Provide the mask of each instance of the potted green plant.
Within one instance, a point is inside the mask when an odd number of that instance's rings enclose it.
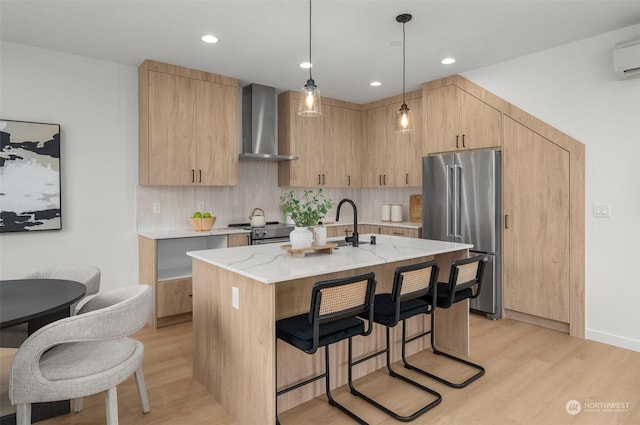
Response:
[[[295,224],[296,229],[290,233],[290,237],[293,249],[298,249],[310,247],[313,241],[313,235],[309,228],[315,226],[324,218],[327,213],[333,206],[333,202],[325,197],[322,188],[314,190],[305,189],[302,197],[299,199],[295,197],[294,191],[287,192],[280,196],[283,213],[291,218]]]

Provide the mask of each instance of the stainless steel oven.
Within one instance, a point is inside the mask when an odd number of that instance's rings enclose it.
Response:
[[[277,222],[267,222],[264,227],[251,227],[249,223],[228,224],[229,227],[243,228],[251,231],[250,236],[250,241],[251,245],[259,245],[264,244],[289,242],[289,233],[295,228],[291,225]]]

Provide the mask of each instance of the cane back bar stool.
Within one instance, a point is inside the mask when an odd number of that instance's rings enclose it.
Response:
[[[408,340],[403,339],[403,350],[402,357],[405,368],[416,371],[422,374],[454,388],[464,388],[485,374],[485,369],[481,366],[437,349],[435,342],[435,316],[438,308],[449,308],[454,304],[463,300],[477,298],[480,293],[484,271],[488,258],[482,255],[452,261],[448,283],[439,282],[434,291],[428,293],[424,300],[432,307],[431,322],[430,339],[433,354],[444,356],[477,370],[475,374],[460,383],[455,383],[409,364],[404,354],[404,345],[421,335]]]
[[[351,338],[357,335],[369,335],[372,329],[373,319],[373,301],[376,282],[373,272],[350,277],[317,282],[313,285],[311,297],[311,307],[309,312],[289,318],[281,319],[276,322],[276,337],[309,354],[315,353],[319,347],[324,347],[325,361],[325,371],[321,374],[294,385],[278,390],[276,385],[276,424],[280,424],[277,412],[277,397],[291,391],[318,380],[324,378],[327,398],[330,405],[337,408],[362,425],[367,423],[333,399],[330,390],[330,374],[329,345],[348,338],[351,343]],[[362,315],[368,318],[368,325],[365,329],[364,321],[357,317]],[[277,367],[277,347],[276,349],[276,369]]]
[[[421,384],[395,372],[391,367],[390,334],[390,329],[402,321],[402,338],[405,339],[406,331],[406,319],[422,314],[431,314],[433,308],[423,298],[430,292],[435,292],[436,288],[438,271],[437,260],[412,265],[402,266],[395,269],[392,293],[379,294],[375,296],[374,305],[374,322],[385,326],[386,334],[386,348],[353,362],[351,356],[351,350],[349,350],[349,367],[384,354],[386,355],[386,365],[389,375],[414,386],[432,395],[434,399],[410,415],[404,416],[399,414],[355,389],[351,381],[349,381],[351,392],[380,409],[397,420],[407,422],[413,420],[439,404],[442,399],[441,395],[435,391]]]

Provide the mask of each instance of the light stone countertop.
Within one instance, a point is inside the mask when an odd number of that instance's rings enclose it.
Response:
[[[207,231],[196,231],[192,229],[182,229],[159,231],[138,232],[138,235],[151,239],[161,240],[166,239],[188,238],[195,237],[218,236],[224,236],[232,234],[247,234],[251,231],[237,228],[228,228],[224,227],[216,228],[215,227]]]
[[[280,247],[288,244],[268,244],[186,252],[191,257],[267,284],[372,266],[472,248],[473,245],[441,241],[382,235],[376,235],[377,245],[363,244],[356,248],[349,246],[334,248],[333,254],[312,253],[303,258],[294,257]],[[369,241],[371,234],[361,235],[361,241]],[[329,241],[336,241],[343,238],[330,238]]]

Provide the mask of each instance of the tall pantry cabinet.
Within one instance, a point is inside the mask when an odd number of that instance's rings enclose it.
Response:
[[[238,178],[238,164],[237,109],[238,83],[236,79],[158,62],[147,60],[139,66],[139,184],[144,185],[236,185]]]

